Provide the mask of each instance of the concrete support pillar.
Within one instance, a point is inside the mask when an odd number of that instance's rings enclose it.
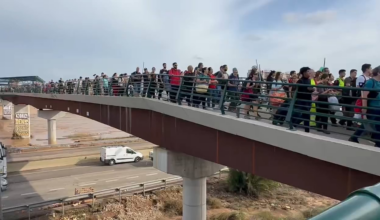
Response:
[[[154,149],[154,159],[153,163],[155,168],[167,173],[180,176],[183,178],[183,220],[206,220],[206,215],[207,211],[206,206],[206,200],[207,196],[206,191],[206,177],[211,176],[223,168],[223,166],[215,163],[188,155],[167,150],[164,148],[158,147]]]
[[[30,138],[30,106],[28,105],[20,104],[14,106],[14,127],[13,138]]]
[[[202,178],[194,179],[187,178],[183,178],[183,219],[186,220],[195,219],[206,220],[207,214],[206,200],[207,196],[206,191],[207,193],[206,177]]]
[[[56,133],[56,119],[64,117],[66,113],[61,111],[47,110],[39,110],[38,113],[38,117],[42,117],[41,118],[47,119],[48,127],[48,144],[51,145],[57,144]]]
[[[48,143],[49,145],[54,144],[56,144],[56,119],[48,119]]]
[[[10,102],[5,100],[0,100],[0,114],[2,119],[5,120],[12,120],[13,118],[13,103]]]

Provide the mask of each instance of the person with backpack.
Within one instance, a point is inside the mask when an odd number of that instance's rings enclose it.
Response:
[[[380,122],[380,98],[379,94],[380,86],[380,66],[377,67],[372,70],[372,78],[368,80],[364,85],[364,88],[374,90],[376,91],[362,91],[363,95],[362,96],[368,98],[362,100],[362,114],[364,120],[370,120],[367,122],[363,123],[365,130],[373,131],[371,137],[375,143],[375,147],[380,147],[380,125],[376,124],[373,124],[373,122],[377,123]]]
[[[370,78],[372,74],[372,69],[371,64],[363,64],[361,69],[363,73],[363,74],[356,79],[356,87],[359,88],[363,88],[366,83]],[[364,91],[357,91],[357,96],[361,95],[360,96],[357,100],[356,102],[356,106],[361,107],[355,109],[355,113],[359,113],[359,114],[363,112],[362,106],[364,106],[363,103],[364,99],[367,99],[367,94],[364,93]],[[360,138],[363,134],[365,130],[364,124],[362,123],[361,125],[348,140],[352,142],[359,143],[358,138]]]

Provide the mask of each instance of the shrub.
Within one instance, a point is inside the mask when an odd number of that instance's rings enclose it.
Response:
[[[225,212],[227,213],[222,213],[214,215],[209,218],[209,220],[245,220],[247,219],[247,215],[245,213],[241,212]]]
[[[181,200],[171,199],[167,198],[169,199],[167,199],[163,201],[163,205],[161,209],[164,213],[170,216],[175,216],[182,215],[182,211],[183,205],[182,207],[182,202]]]
[[[207,200],[207,204],[208,208],[213,209],[217,209],[222,207],[222,203],[219,199],[211,197],[208,197]]]
[[[308,219],[313,217],[321,213],[327,209],[325,208],[320,207],[318,208],[313,208],[302,212],[303,215],[305,219]]]
[[[234,192],[243,193],[257,197],[263,192],[268,191],[274,188],[278,185],[276,182],[248,173],[247,173],[233,169],[230,169],[230,171],[228,177],[228,185],[229,191]]]

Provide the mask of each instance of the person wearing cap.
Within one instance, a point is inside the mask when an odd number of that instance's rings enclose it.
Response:
[[[171,89],[169,97],[170,95],[170,101],[174,103],[176,103],[177,102],[176,97],[181,81],[181,71],[176,67],[178,66],[176,62],[173,63],[173,67],[169,72],[170,81]]]
[[[233,73],[227,78],[229,79],[228,82],[227,86],[228,92],[228,97],[230,102],[229,107],[228,109],[231,111],[236,111],[237,101],[239,97],[238,91],[239,81],[239,77],[237,68],[233,68]]]

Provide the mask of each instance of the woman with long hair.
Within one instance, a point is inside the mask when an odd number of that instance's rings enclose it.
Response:
[[[259,97],[261,84],[255,81],[259,81],[259,77],[256,69],[252,69],[250,73],[244,82],[243,81],[242,90],[243,94],[241,95],[241,99],[244,103],[245,102],[253,103],[255,105],[245,104],[244,109],[244,113],[246,113],[247,114],[243,117],[247,119],[251,118],[250,117],[249,115],[250,109],[250,107],[253,106],[253,115],[257,121],[258,119],[259,121],[258,111]]]

